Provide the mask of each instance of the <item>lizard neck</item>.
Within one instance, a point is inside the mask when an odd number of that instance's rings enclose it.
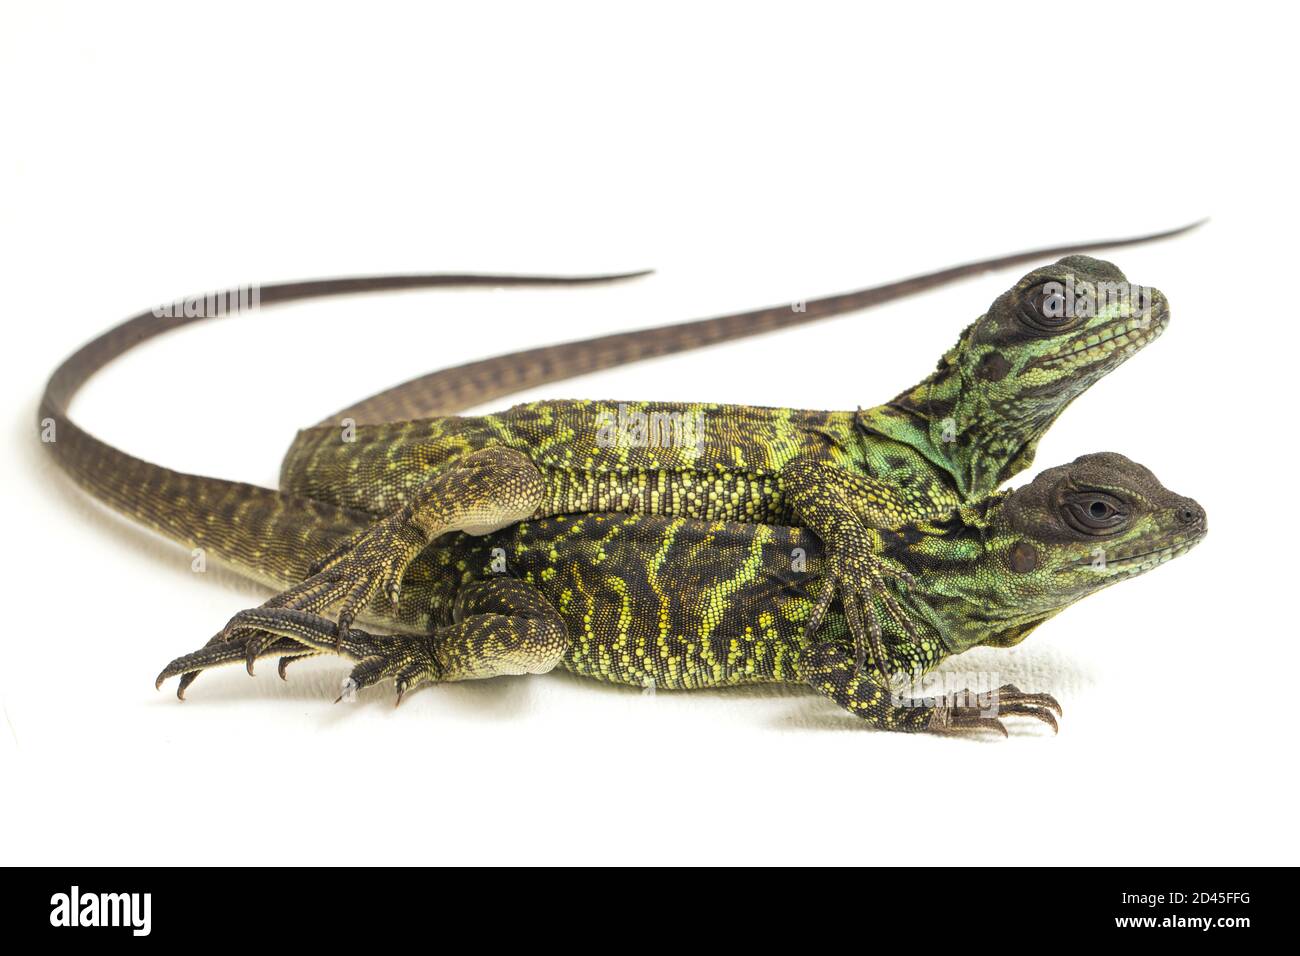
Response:
[[[1008,647],[1018,643],[1041,623],[1060,609],[1045,610],[1008,592],[1019,583],[1008,566],[1008,554],[1021,537],[996,530],[997,519],[1010,492],[989,494],[974,504],[963,505],[944,518],[919,523],[920,534],[910,541],[890,541],[889,550],[923,583],[923,598],[909,603],[915,613],[927,622],[927,630],[937,633],[943,650],[937,659],[962,652],[978,645]]]
[[[1033,406],[1010,408],[995,407],[987,399],[978,379],[961,363],[969,328],[957,345],[944,356],[934,372],[884,405],[859,411],[856,422],[861,429],[910,446],[951,478],[961,500],[971,500],[994,491],[1009,477],[1031,464],[1039,440],[1060,410]]]

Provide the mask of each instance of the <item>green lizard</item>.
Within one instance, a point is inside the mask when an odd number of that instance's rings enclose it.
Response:
[[[321,542],[335,547],[344,533],[356,533],[372,520],[369,513],[242,483],[177,472],[125,454],[81,429],[66,412],[73,395],[94,372],[135,345],[164,332],[222,313],[186,307],[162,314],[152,309],[124,321],[75,352],[52,374],[38,411],[42,436],[57,463],[99,500],[145,525],[189,547],[199,547],[243,574],[275,587],[301,581],[310,563],[321,556]],[[984,271],[1060,254],[1147,241],[1186,232],[1187,227],[1149,236],[1037,250],[959,266],[878,287],[807,302],[803,313],[783,307],[602,337],[493,358],[434,373],[385,392],[346,411],[362,423],[398,413],[454,412],[523,389],[594,370],[800,324],[872,305]],[[335,294],[459,285],[567,284],[593,280],[481,276],[400,275],[296,282],[259,288],[261,306]],[[374,616],[364,611],[361,620],[388,620],[386,608]]]
[[[816,604],[816,580],[827,570],[821,541],[804,529],[673,517],[590,513],[525,522],[483,537],[457,534],[418,555],[401,600],[425,628],[422,634],[375,636],[357,629],[338,639],[333,622],[309,612],[256,608],[237,615],[237,624],[274,633],[273,643],[240,636],[175,659],[156,681],[255,656],[281,656],[281,671],[295,656],[338,652],[358,662],[343,685],[345,694],[391,677],[399,696],[422,684],[549,671],[557,665],[579,675],[616,683],[680,690],[772,682],[805,683],[873,726],[903,731],[1005,730],[998,715],[1026,714],[1056,726],[1054,698],[1004,686],[993,692],[961,693],[937,701],[899,698],[896,687],[973,646],[1009,647],[1075,600],[1148,570],[1189,550],[1206,535],[1206,514],[1196,502],[1166,490],[1147,469],[1118,454],[1100,453],[1045,471],[1026,487],[992,495],[937,519],[917,521],[885,534],[885,551],[915,575],[917,584],[899,588],[898,599],[917,625],[910,633],[889,618],[891,649],[876,671],[859,671],[847,618],[832,611],[817,642],[808,639],[806,624]]]
[[[973,323],[927,378],[886,405],[855,413],[694,404],[547,401],[518,406],[498,414],[361,425],[342,433],[335,426],[301,432],[282,465],[281,488],[289,493],[369,512],[381,519],[326,557],[312,577],[274,599],[276,607],[318,611],[337,604],[340,636],[379,591],[395,602],[408,564],[430,543],[447,532],[487,533],[528,518],[585,511],[627,511],[798,525],[813,530],[827,544],[829,568],[808,625],[814,632],[835,595],[848,604],[860,659],[882,657],[880,623],[870,593],[880,595],[890,616],[907,629],[907,620],[883,584],[901,571],[879,552],[880,532],[982,497],[1031,462],[1039,437],[1073,399],[1162,332],[1168,320],[1167,300],[1155,289],[1134,287],[1112,264],[1076,254],[1029,273]],[[1068,307],[1067,292],[1093,290],[1087,308]],[[643,430],[629,436],[619,429],[626,420]],[[1115,290],[1099,300],[1096,289]]]

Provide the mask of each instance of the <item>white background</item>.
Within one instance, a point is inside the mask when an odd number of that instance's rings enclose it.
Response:
[[[1252,5],[956,5],[943,12],[809,4],[648,6],[304,7],[5,4],[0,36],[4,400],[12,443],[3,458],[4,625],[0,629],[0,857],[7,863],[790,861],[891,864],[1296,862],[1295,384],[1294,26]],[[368,393],[421,372],[514,348],[832,293],[1021,247],[1167,228],[1207,215],[1213,222],[1188,238],[1114,255],[1133,280],[1162,288],[1174,307],[1168,334],[1076,403],[1043,440],[1035,470],[1099,449],[1126,452],[1209,510],[1211,536],[1187,557],[1073,607],[1013,651],[977,651],[953,663],[1058,694],[1066,709],[1060,737],[1016,722],[1010,741],[921,738],[867,732],[817,696],[794,689],[648,696],[557,675],[425,689],[394,710],[388,687],[335,707],[342,661],[309,662],[281,683],[268,662],[254,680],[236,668],[201,678],[182,705],[153,675],[263,593],[221,571],[191,574],[188,553],[103,513],[55,469],[38,442],[33,413],[45,376],[71,349],[125,315],[176,296],[239,283],[406,270],[583,272],[656,267],[655,277],[606,289],[410,294],[311,303],[184,331],[149,344],[98,375],[72,408],[80,423],[124,449],[175,468],[271,485],[293,431]],[[912,383],[1017,274],[998,274],[802,330],[589,377],[524,396],[710,400],[822,408],[878,404]]]

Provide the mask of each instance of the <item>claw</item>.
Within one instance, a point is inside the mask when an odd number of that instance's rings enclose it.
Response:
[[[1043,693],[1029,693],[1020,696],[1019,703],[1031,704],[1050,711],[1055,711],[1056,716],[1063,717],[1063,710],[1060,704],[1052,695]]]
[[[1009,738],[1009,732],[1000,718],[958,713],[953,715],[951,722],[944,728],[946,732],[964,734],[977,733],[984,730],[998,732],[1005,738]]]
[[[252,673],[251,662],[254,656],[293,655],[298,646],[292,639],[271,634],[246,637],[247,645],[237,642],[223,642],[215,638],[196,651],[172,660],[157,676],[155,683],[157,688],[170,677],[178,675],[177,698],[184,701],[186,690],[201,673],[210,668],[243,661],[247,669]],[[248,628],[255,633],[256,628]]]
[[[996,696],[999,713],[1032,717],[1051,726],[1055,734],[1059,734],[1058,715],[1062,715],[1060,705],[1052,695],[1043,693],[1023,693],[1014,685],[1008,684],[999,689]]]
[[[1027,705],[1015,705],[1006,712],[1033,717],[1051,726],[1055,735],[1059,734],[1059,725],[1055,716],[1051,710]]]
[[[996,729],[1007,737],[1007,730],[1000,718],[1010,716],[1023,716],[1032,718],[1051,726],[1055,734],[1059,734],[1059,724],[1057,718],[1062,708],[1052,695],[1044,693],[1024,693],[1013,684],[1007,684],[988,694],[998,715],[994,717],[986,716],[985,704],[976,707],[968,704],[943,706],[937,709],[932,727],[937,731],[973,731],[983,729]],[[969,701],[973,695],[977,701],[985,695],[974,695],[968,690],[952,696],[953,701]]]
[[[155,690],[160,691],[163,685],[168,678],[173,675],[169,673],[169,669],[165,669],[155,678]],[[177,698],[184,701],[184,689],[193,681],[187,682],[183,680],[189,674],[184,674],[181,681],[178,686],[177,693]]]
[[[341,684],[341,692],[335,701],[336,704],[342,702],[353,703],[356,699],[356,695],[359,685],[357,681],[352,677],[348,677],[343,680]]]
[[[1005,684],[997,690],[997,697],[1000,702],[1004,702],[1008,705],[1028,705],[1056,712],[1056,716],[1063,717],[1063,708],[1053,695],[1045,693],[1023,692],[1013,684]]]

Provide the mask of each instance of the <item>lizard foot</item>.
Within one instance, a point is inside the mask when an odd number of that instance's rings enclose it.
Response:
[[[242,612],[231,621],[240,634],[230,639],[210,642],[198,651],[175,659],[157,676],[156,687],[172,676],[188,677],[212,667],[279,655],[281,677],[288,662],[300,657],[321,653],[336,653],[358,662],[344,681],[338,700],[350,700],[357,691],[391,677],[396,683],[398,704],[407,692],[424,683],[438,680],[439,673],[430,638],[424,635],[375,636],[359,630],[352,630],[341,638],[337,637],[333,623],[324,617],[294,609],[262,607]]]
[[[205,647],[226,643],[241,649],[249,674],[253,673],[253,660],[265,656],[262,649],[279,645],[277,636],[266,631],[244,629],[238,636],[238,640],[232,642],[233,634],[229,624],[210,639]],[[286,668],[290,660],[313,655],[319,652],[295,644],[279,663],[278,671],[282,679],[286,679]],[[177,691],[178,698],[183,700],[186,690],[200,676],[201,668],[181,673]],[[262,609],[280,607],[288,592],[284,592],[270,599],[262,605]],[[223,659],[221,663],[229,662]]]
[[[888,614],[914,642],[920,640],[916,630],[887,588],[888,581],[899,580],[912,587],[916,582],[910,572],[895,563],[882,558],[865,548],[839,549],[828,546],[826,554],[827,569],[823,588],[806,624],[806,633],[811,641],[836,594],[840,594],[855,646],[855,673],[861,670],[869,650],[878,670],[887,674],[888,664],[879,617],[876,612],[874,599],[878,599]]]
[[[278,652],[284,654],[278,665],[278,671],[282,679],[287,679],[285,669],[290,661],[314,655],[318,652],[293,643],[279,640],[276,636],[260,630],[253,630],[241,635],[238,641],[230,641],[224,631],[213,636],[200,651],[175,659],[157,678],[155,687],[160,688],[163,682],[171,676],[180,676],[176,693],[177,699],[184,700],[186,691],[206,668],[244,660],[251,675],[252,665],[247,649],[256,642],[268,649],[264,652],[258,651],[252,657],[262,657]],[[194,667],[184,668],[184,663],[191,660],[197,662]]]
[[[315,613],[341,601],[335,642],[329,651],[341,652],[352,622],[382,587],[396,605],[399,580],[409,564],[427,544],[420,530],[409,524],[407,509],[402,509],[377,522],[346,541],[320,562],[306,580],[280,593],[258,608],[235,615],[209,643],[227,643],[240,648],[249,673],[254,673],[254,661],[265,656],[267,647],[279,646],[279,636],[273,632],[256,628],[249,623],[248,614],[277,610]],[[184,675],[177,695],[183,697],[184,691],[198,676],[196,672]],[[278,670],[283,679],[288,659],[279,663]],[[289,654],[289,659],[306,654]]]
[[[338,701],[351,700],[357,691],[389,678],[395,680],[398,704],[409,690],[439,678],[439,667],[434,657],[430,638],[425,635],[397,635],[375,636],[355,629],[340,635],[331,620],[312,613],[285,607],[262,607],[239,612],[230,624],[236,630],[247,629],[264,636],[251,638],[245,645],[245,659],[251,671],[252,661],[259,657],[283,653],[282,639],[290,638],[301,643],[310,652],[333,651],[357,662],[350,675],[343,683]],[[282,677],[289,662],[295,655],[281,657],[279,668]]]
[[[409,564],[427,545],[427,539],[421,530],[411,522],[410,509],[404,508],[379,520],[343,543],[315,566],[306,580],[276,596],[266,608],[318,612],[334,604],[339,604],[337,632],[340,640],[345,637],[356,615],[368,606],[376,593],[383,592],[395,608],[398,602],[400,581]],[[235,615],[222,632],[228,639],[248,624],[236,624],[241,615]]]
[[[159,689],[166,680],[172,677],[179,677],[177,699],[184,700],[186,690],[203,671],[215,667],[229,664],[246,662],[248,644],[264,636],[264,632],[252,631],[235,640],[227,640],[222,634],[218,634],[197,651],[175,658],[157,676],[155,686]],[[261,656],[285,655],[285,661],[314,652],[287,638],[276,637],[272,643],[265,645]]]
[[[399,703],[404,695],[419,685],[549,672],[559,663],[570,644],[563,620],[537,588],[516,579],[501,577],[467,584],[457,594],[451,622],[428,633],[374,636],[355,629],[340,637],[330,619],[308,611],[267,605],[242,612],[232,619],[233,638],[213,642],[170,663],[157,678],[159,685],[170,676],[188,676],[214,666],[279,655],[282,669],[295,657],[316,654],[337,654],[356,661],[339,699],[350,699],[356,691],[392,677]]]
[[[1027,693],[1008,683],[991,693],[976,694],[968,690],[942,698],[933,711],[933,716],[927,729],[935,733],[958,734],[971,734],[986,731],[1008,736],[1007,729],[1000,718],[1007,716],[1023,716],[1032,717],[1049,725],[1055,733],[1059,733],[1058,717],[1063,716],[1061,705],[1052,695],[1044,693]]]

